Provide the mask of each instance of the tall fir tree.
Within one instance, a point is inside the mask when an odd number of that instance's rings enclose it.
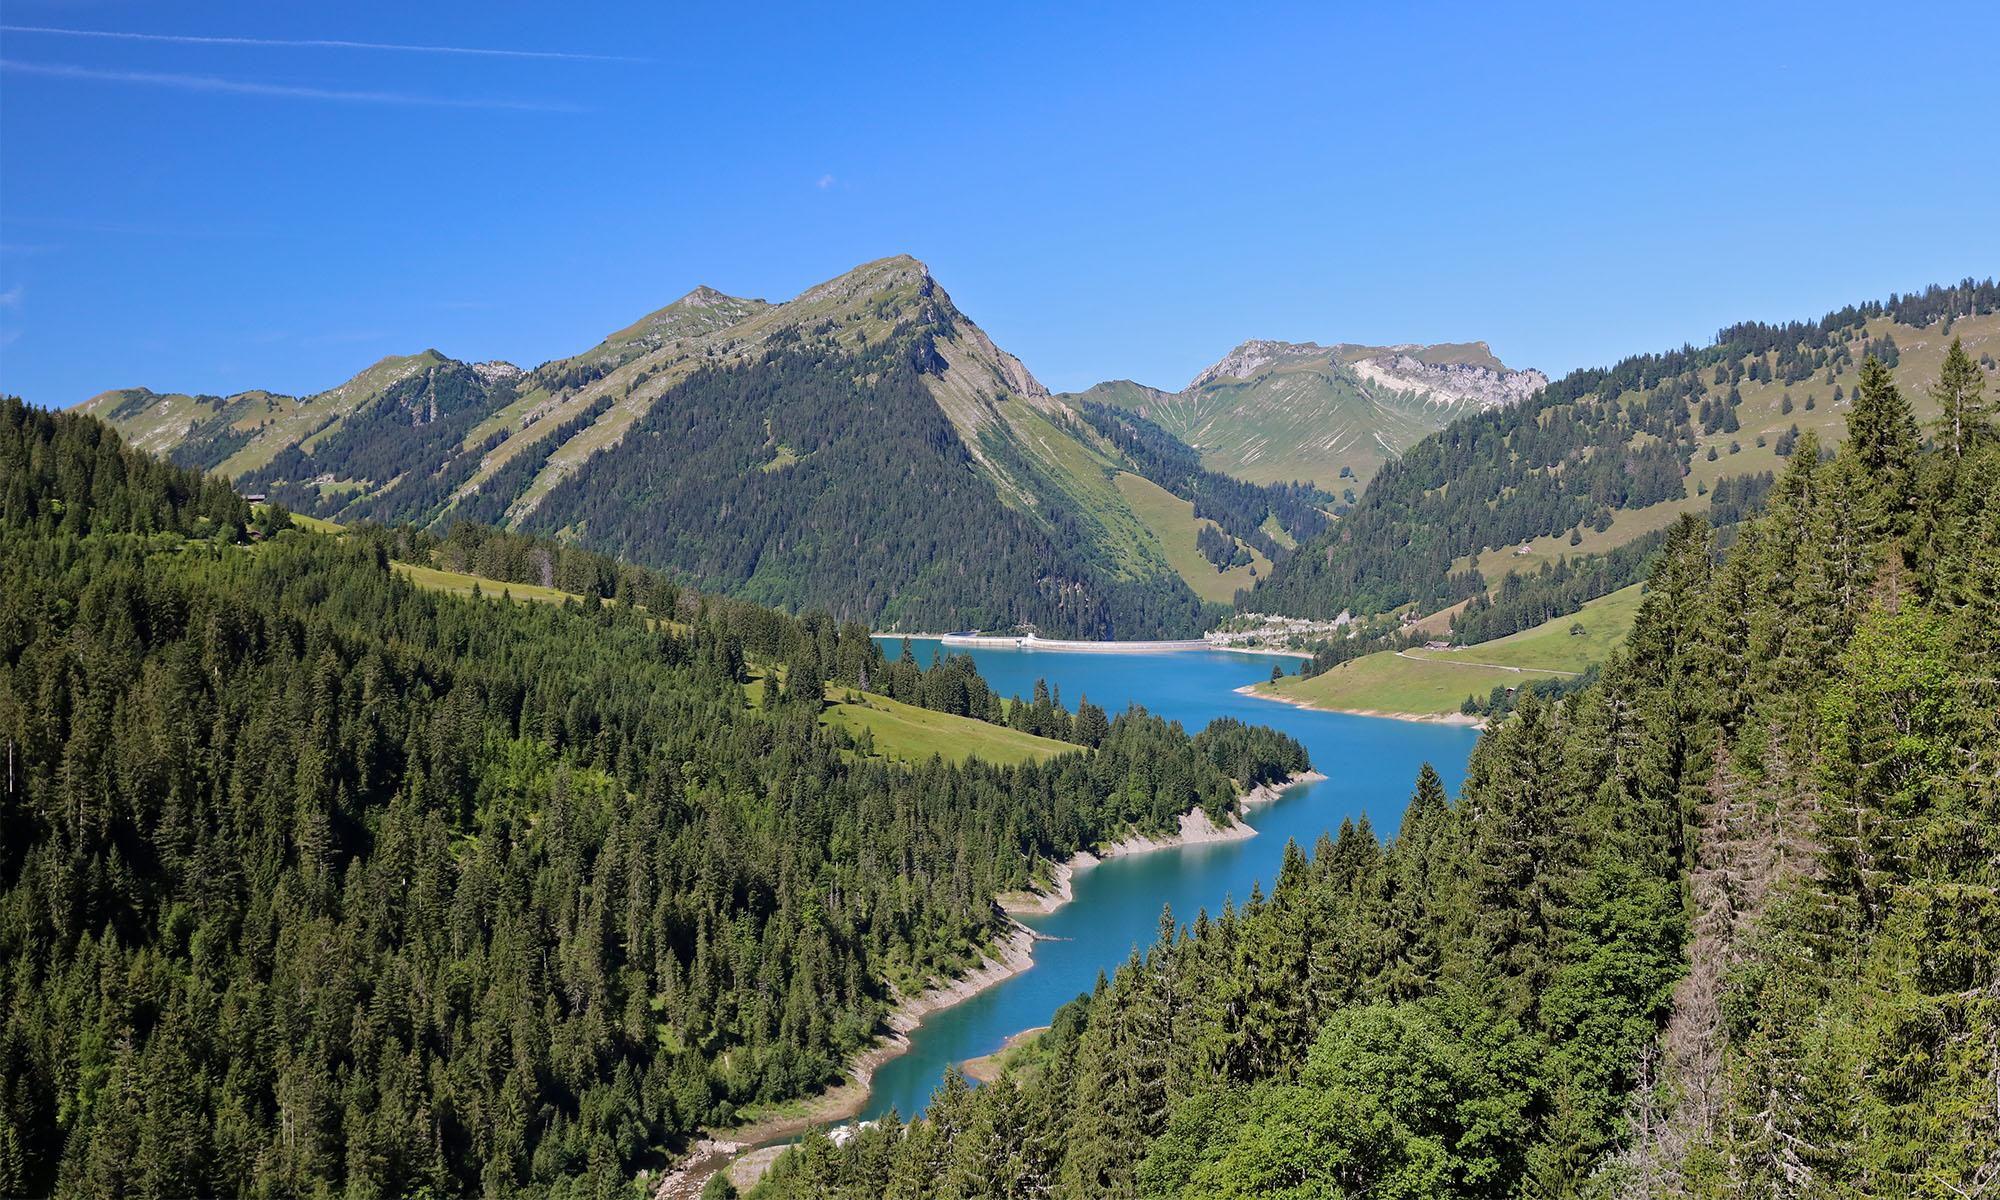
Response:
[[[1935,423],[1939,443],[1956,459],[1962,458],[1968,446],[1990,434],[1991,402],[1984,397],[1985,380],[1981,368],[1965,353],[1962,338],[1954,337],[1930,393],[1941,409]]]

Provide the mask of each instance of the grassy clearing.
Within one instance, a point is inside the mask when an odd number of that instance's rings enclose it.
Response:
[[[1637,509],[1613,511],[1610,527],[1601,532],[1585,527],[1580,544],[1571,545],[1569,531],[1532,540],[1527,554],[1517,554],[1518,546],[1489,550],[1478,558],[1479,569],[1490,587],[1498,587],[1511,571],[1527,576],[1562,557],[1573,559],[1589,554],[1602,554],[1654,531],[1667,528],[1682,512],[1708,513],[1707,496],[1689,496]],[[1469,569],[1473,558],[1469,555],[1454,562],[1454,570]]]
[[[1178,497],[1152,481],[1125,471],[1114,477],[1117,488],[1132,511],[1156,536],[1170,565],[1203,600],[1231,603],[1237,591],[1254,585],[1256,578],[1270,575],[1271,565],[1262,553],[1250,547],[1253,563],[1219,572],[1196,548],[1197,533],[1203,526],[1215,527],[1215,522],[1194,517],[1193,504]]]
[[[1642,598],[1643,585],[1635,584],[1587,603],[1581,611],[1487,643],[1444,651],[1410,650],[1411,657],[1437,661],[1468,661],[1511,667],[1581,672],[1594,663],[1602,663],[1623,642],[1633,626]],[[1575,626],[1582,626],[1582,634],[1572,633]]]
[[[1440,638],[1449,636],[1452,619],[1465,609],[1471,601],[1467,600],[1452,605],[1429,614],[1411,624],[1408,628]]]
[[[584,596],[551,587],[496,579],[397,560],[390,563],[394,572],[407,578],[418,587],[468,597],[476,584],[483,598],[497,599],[505,595],[515,600],[559,604],[569,601],[583,602]],[[294,513],[291,518],[298,527],[311,533],[333,536],[344,532],[339,523]],[[605,604],[616,604],[615,600],[604,600]]]
[[[871,735],[877,756],[913,764],[925,762],[935,754],[955,764],[974,758],[1005,765],[1041,760],[1080,749],[1075,745],[998,726],[980,720],[930,710],[839,685],[828,684],[828,703],[820,715],[820,724],[840,727],[858,737],[865,731]],[[766,667],[744,684],[745,699],[753,711],[760,708],[764,672],[774,672],[782,683],[783,668]]]
[[[1516,687],[1536,680],[1565,678],[1602,661],[1628,636],[1640,602],[1641,585],[1635,585],[1590,602],[1581,611],[1494,641],[1449,651],[1379,652],[1336,667],[1310,679],[1288,676],[1276,684],[1258,684],[1256,694],[1327,709],[1426,716],[1456,713],[1467,695],[1484,697],[1495,687]],[[1583,625],[1583,634],[1571,634],[1572,625]]]
[[[419,587],[461,595],[470,595],[475,584],[484,597],[498,599],[505,592],[514,599],[556,604],[572,600],[582,603],[583,596],[553,588],[524,583],[508,582],[399,561],[391,563],[392,570],[408,578]]]
[[[1049,1030],[1050,1026],[1038,1026],[1009,1036],[1000,1049],[990,1054],[967,1060],[961,1064],[961,1069],[969,1078],[982,1083],[992,1082],[1008,1071],[1020,1072],[1039,1063],[1043,1056],[1036,1040]]]
[[[927,710],[877,695],[842,688],[829,690],[830,703],[821,716],[822,723],[839,726],[858,736],[865,730],[872,735],[877,754],[913,764],[927,761],[934,753],[953,763],[975,758],[1003,765],[1042,760],[1079,749],[1070,744],[1021,732],[971,718]]]
[[[333,521],[292,512],[291,519],[295,526],[308,532],[325,535],[339,535],[343,530],[343,526]]]
[[[1485,697],[1495,686],[1519,686],[1527,682],[1564,677],[1553,672],[1509,670],[1458,663],[1407,658],[1386,651],[1344,663],[1306,681],[1289,675],[1276,684],[1257,684],[1254,693],[1322,709],[1397,715],[1428,716],[1456,713],[1468,695]]]

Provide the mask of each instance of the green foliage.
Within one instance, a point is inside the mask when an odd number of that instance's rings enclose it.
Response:
[[[16,397],[0,395],[0,524],[68,537],[121,533],[142,535],[168,533],[237,543],[254,524],[250,507],[226,483],[130,449],[110,426],[92,418],[29,407]]]
[[[1962,457],[1967,447],[1991,435],[1992,403],[1984,397],[1985,379],[1983,373],[1964,351],[1962,339],[1954,338],[1931,394],[1941,410],[1935,424],[1939,441],[1955,457]]]

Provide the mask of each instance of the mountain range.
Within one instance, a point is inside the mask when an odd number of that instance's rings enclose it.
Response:
[[[1032,627],[1052,635],[1127,638],[1193,636],[1236,608],[1323,621],[1342,612],[1427,614],[1497,594],[1511,572],[1642,545],[1684,511],[1729,524],[1761,503],[1762,489],[1803,432],[1837,440],[1862,358],[1881,357],[1926,417],[1924,390],[1952,334],[1988,363],[2000,345],[2000,291],[1975,280],[1851,306],[1812,321],[1731,325],[1708,346],[1635,356],[1557,379],[1505,366],[1484,343],[1382,346],[1246,341],[1174,393],[1123,380],[1054,395],[953,303],[922,262],[900,255],[865,264],[779,304],[698,288],[575,355],[526,370],[504,362],[459,362],[434,350],[381,360],[335,389],[302,398],[255,390],[224,397],[117,390],[84,402],[141,448],[219,473],[309,516],[441,526],[464,519],[565,538],[674,573],[695,585],[797,610],[816,608],[892,630]],[[1637,578],[1637,553],[1624,555],[1616,579]]]
[[[507,362],[462,362],[434,350],[384,359],[332,390],[301,397],[256,390],[223,397],[118,389],[84,402],[141,448],[223,474],[300,512],[328,519],[443,524],[465,519],[572,537],[720,590],[902,628],[1034,626],[1048,632],[1126,637],[1194,634],[1297,544],[1318,534],[1341,500],[1270,470],[1235,469],[1242,454],[1192,454],[1153,426],[1179,431],[1178,411],[1054,395],[955,306],[922,263],[900,255],[866,264],[779,304],[699,287],[578,354],[525,370]],[[1317,380],[1316,407],[1293,422],[1315,427],[1339,412],[1338,446],[1289,445],[1269,462],[1313,460],[1298,478],[1337,481],[1334,458],[1369,472],[1382,455],[1471,404],[1478,380],[1500,401],[1511,379],[1481,347],[1315,348],[1251,342],[1205,374],[1187,394],[1212,407],[1224,396],[1271,410],[1303,381]],[[1204,438],[1230,423],[1219,416],[1203,424]]]

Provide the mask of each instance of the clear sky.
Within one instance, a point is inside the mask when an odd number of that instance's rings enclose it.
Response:
[[[1508,362],[1556,372],[1708,337],[1732,319],[1800,317],[1927,283],[2000,272],[2000,4],[1344,4],[1277,6],[916,5],[352,3],[304,5],[5,0],[0,50],[0,389],[59,406],[118,385],[207,392],[322,390],[381,356],[433,346],[455,357],[536,363],[575,352],[698,284],[778,300],[864,260],[904,251],[925,259],[959,306],[1058,390],[1122,375],[1173,388],[1245,337],[1371,342],[1487,339]],[[87,38],[29,28],[155,35]]]

